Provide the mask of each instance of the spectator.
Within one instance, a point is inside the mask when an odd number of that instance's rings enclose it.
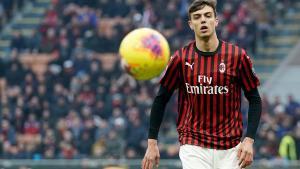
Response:
[[[46,36],[43,37],[41,43],[40,47],[39,52],[44,53],[51,53],[57,50],[58,50],[58,39],[57,39],[55,30],[53,28],[49,28],[47,31]]]
[[[7,143],[12,144],[16,143],[16,134],[14,128],[12,127],[11,126],[9,121],[5,119],[2,119],[1,122],[0,135],[0,139],[2,143],[9,142]]]
[[[294,116],[298,108],[300,108],[300,104],[294,99],[292,95],[289,95],[288,98],[288,103],[286,107],[286,112],[291,115],[293,116],[293,114]]]
[[[118,138],[116,131],[112,130],[111,130],[108,135],[108,138],[106,142],[106,153],[105,153],[107,158],[112,159],[117,159],[121,158],[121,153],[119,152],[123,152],[123,142],[119,136]]]
[[[13,34],[13,35],[10,46],[11,49],[18,49],[16,50],[20,51],[26,48],[26,43],[25,39],[22,34],[21,32],[17,31],[16,30]]]
[[[283,137],[281,141],[279,149],[279,153],[281,157],[287,160],[297,160],[297,152],[296,154],[297,149],[295,141],[293,137],[289,135],[287,135]]]
[[[5,92],[4,94],[5,90],[6,83],[5,74],[5,69],[6,71],[5,66],[5,64],[3,60],[2,59],[1,57],[0,60],[0,101],[1,103],[5,96]]]

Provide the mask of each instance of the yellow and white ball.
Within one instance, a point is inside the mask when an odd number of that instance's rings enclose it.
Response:
[[[160,75],[166,66],[170,56],[170,51],[169,46],[167,41],[158,31],[148,28],[140,28],[132,31],[124,37],[122,41],[120,46],[119,51],[122,61],[121,60],[122,65],[126,72],[138,80],[148,80]]]

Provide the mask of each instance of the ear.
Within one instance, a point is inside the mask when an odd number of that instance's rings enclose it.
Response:
[[[188,23],[191,30],[194,30],[194,26],[192,25],[191,20],[188,20]]]
[[[219,19],[217,17],[216,19],[216,27],[217,27],[219,23]]]

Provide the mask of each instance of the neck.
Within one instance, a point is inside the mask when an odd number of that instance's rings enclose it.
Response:
[[[200,38],[196,36],[196,46],[200,51],[205,52],[213,52],[217,50],[219,43],[219,41],[216,35],[217,34],[215,34],[210,37],[206,39],[200,39]]]

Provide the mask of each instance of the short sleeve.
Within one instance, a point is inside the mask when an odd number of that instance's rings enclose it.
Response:
[[[253,89],[257,88],[260,84],[260,82],[255,72],[254,71],[252,62],[250,58],[246,53],[245,50],[242,50],[242,56],[240,66],[240,78],[239,78],[241,82],[243,90],[246,91],[250,91]]]
[[[175,52],[175,54],[171,56],[171,57],[167,65],[160,81],[160,84],[164,87],[168,89],[169,91],[173,91],[178,88],[179,80],[179,71],[180,65],[179,67],[180,59],[178,55],[178,52]]]

